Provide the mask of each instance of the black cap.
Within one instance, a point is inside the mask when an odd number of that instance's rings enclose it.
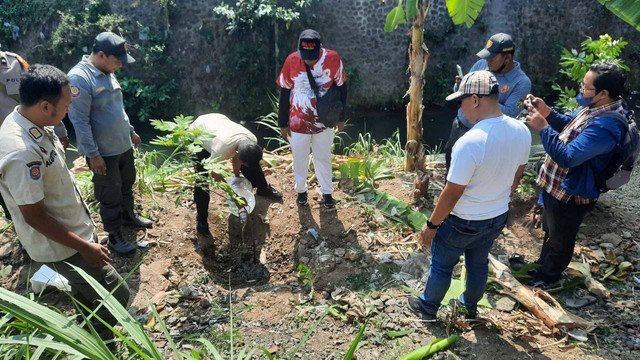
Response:
[[[494,35],[488,40],[484,49],[477,53],[477,56],[483,59],[488,60],[501,53],[506,53],[513,52],[515,48],[514,44],[513,39],[509,34],[503,33],[499,33]]]
[[[317,60],[320,55],[321,41],[322,43],[320,34],[316,31],[312,29],[308,29],[303,31],[300,35],[299,40],[299,45],[298,49],[299,55],[302,60]]]
[[[103,51],[106,55],[112,55],[120,60],[124,64],[129,64],[135,62],[135,59],[127,53],[127,45],[125,40],[121,37],[111,32],[101,32],[95,39],[93,47],[93,52]]]

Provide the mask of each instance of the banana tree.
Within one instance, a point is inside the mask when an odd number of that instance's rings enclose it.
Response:
[[[599,3],[603,5],[613,13],[620,18],[635,28],[640,32],[640,1],[636,0],[598,0]]]
[[[409,49],[409,57],[410,85],[409,90],[410,100],[407,106],[407,142],[405,146],[407,153],[405,165],[405,170],[410,171],[424,169],[425,153],[422,143],[422,136],[423,130],[422,125],[424,74],[428,63],[429,51],[423,40],[424,24],[433,0],[406,0],[403,7],[403,0],[398,0],[398,4],[387,14],[384,30],[390,32],[408,21],[414,21],[410,31],[412,40]],[[484,5],[485,0],[445,0],[451,18],[456,25],[464,24],[468,27],[472,26]]]

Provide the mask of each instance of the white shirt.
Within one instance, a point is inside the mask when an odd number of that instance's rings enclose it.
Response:
[[[198,129],[208,134],[214,135],[213,138],[205,140],[202,145],[211,155],[211,158],[222,160],[226,160],[233,157],[239,143],[243,141],[249,141],[253,143],[257,143],[256,136],[240,124],[234,122],[224,115],[216,113],[212,113],[199,116],[190,126],[189,130]]]
[[[527,163],[529,157],[531,144],[531,135],[526,125],[510,117],[503,115],[499,117],[486,119],[479,122],[456,142],[452,151],[452,163],[446,180],[453,183],[466,186],[463,194],[451,213],[465,220],[484,220],[493,218],[507,212],[511,187],[518,167]]]
[[[0,129],[0,191],[11,214],[19,240],[33,260],[40,262],[54,262],[64,260],[75,254],[75,250],[51,240],[27,224],[18,206],[34,204],[43,200],[46,213],[67,229],[87,241],[92,242],[95,229],[88,210],[76,188],[72,175],[66,165],[64,149],[53,131],[53,127],[40,128],[14,110],[5,120]]]

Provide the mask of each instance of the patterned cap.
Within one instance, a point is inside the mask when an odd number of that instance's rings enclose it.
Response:
[[[473,95],[483,95],[498,94],[498,82],[494,75],[490,72],[485,70],[477,71],[471,72],[464,76],[459,86],[458,91],[447,96],[446,101],[452,101],[464,96]]]

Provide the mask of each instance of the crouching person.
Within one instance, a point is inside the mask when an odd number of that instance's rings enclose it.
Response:
[[[190,131],[195,129],[214,136],[202,142],[204,150],[197,154],[196,171],[200,175],[206,172],[202,161],[208,158],[220,160],[232,160],[233,173],[237,177],[241,172],[257,190],[256,194],[274,199],[283,198],[281,193],[269,185],[260,166],[263,154],[262,148],[258,145],[256,136],[247,129],[231,120],[223,114],[212,113],[200,116],[191,124]],[[210,199],[208,187],[196,179],[196,184],[194,188],[194,200],[197,211],[197,234],[204,236],[211,236],[208,223],[208,210]],[[220,174],[213,173],[212,177],[217,181],[225,181]]]
[[[68,110],[72,98],[68,77],[57,68],[47,65],[34,65],[25,74],[20,85],[20,104],[7,116],[0,130],[0,191],[12,215],[15,228],[20,242],[33,260],[47,265],[69,280],[75,297],[90,308],[95,308],[101,299],[89,284],[68,265],[72,264],[83,269],[110,292],[123,280],[110,264],[111,260],[109,250],[96,242],[95,227],[88,210],[75,186],[73,178],[65,163],[65,153],[62,144],[53,131],[53,127],[61,122]],[[125,282],[112,294],[123,306],[127,305],[130,293]],[[103,306],[97,314],[111,325],[117,321]],[[105,333],[106,327],[94,321],[99,332]]]
[[[432,257],[430,269],[424,290],[420,297],[410,297],[407,302],[412,311],[421,314],[422,320],[435,320],[440,304],[450,285],[452,272],[460,257],[464,255],[467,276],[465,290],[460,299],[470,317],[475,317],[477,304],[483,295],[488,274],[488,255],[495,239],[499,236],[506,223],[509,200],[519,181],[529,157],[531,138],[530,132],[524,124],[503,114],[498,99],[498,83],[494,75],[487,71],[478,71],[467,74],[463,79],[458,91],[448,96],[447,101],[458,100],[466,118],[475,125],[457,141],[453,148],[451,167],[448,173],[446,186],[439,198],[432,216],[420,233],[421,239],[430,249]]]

